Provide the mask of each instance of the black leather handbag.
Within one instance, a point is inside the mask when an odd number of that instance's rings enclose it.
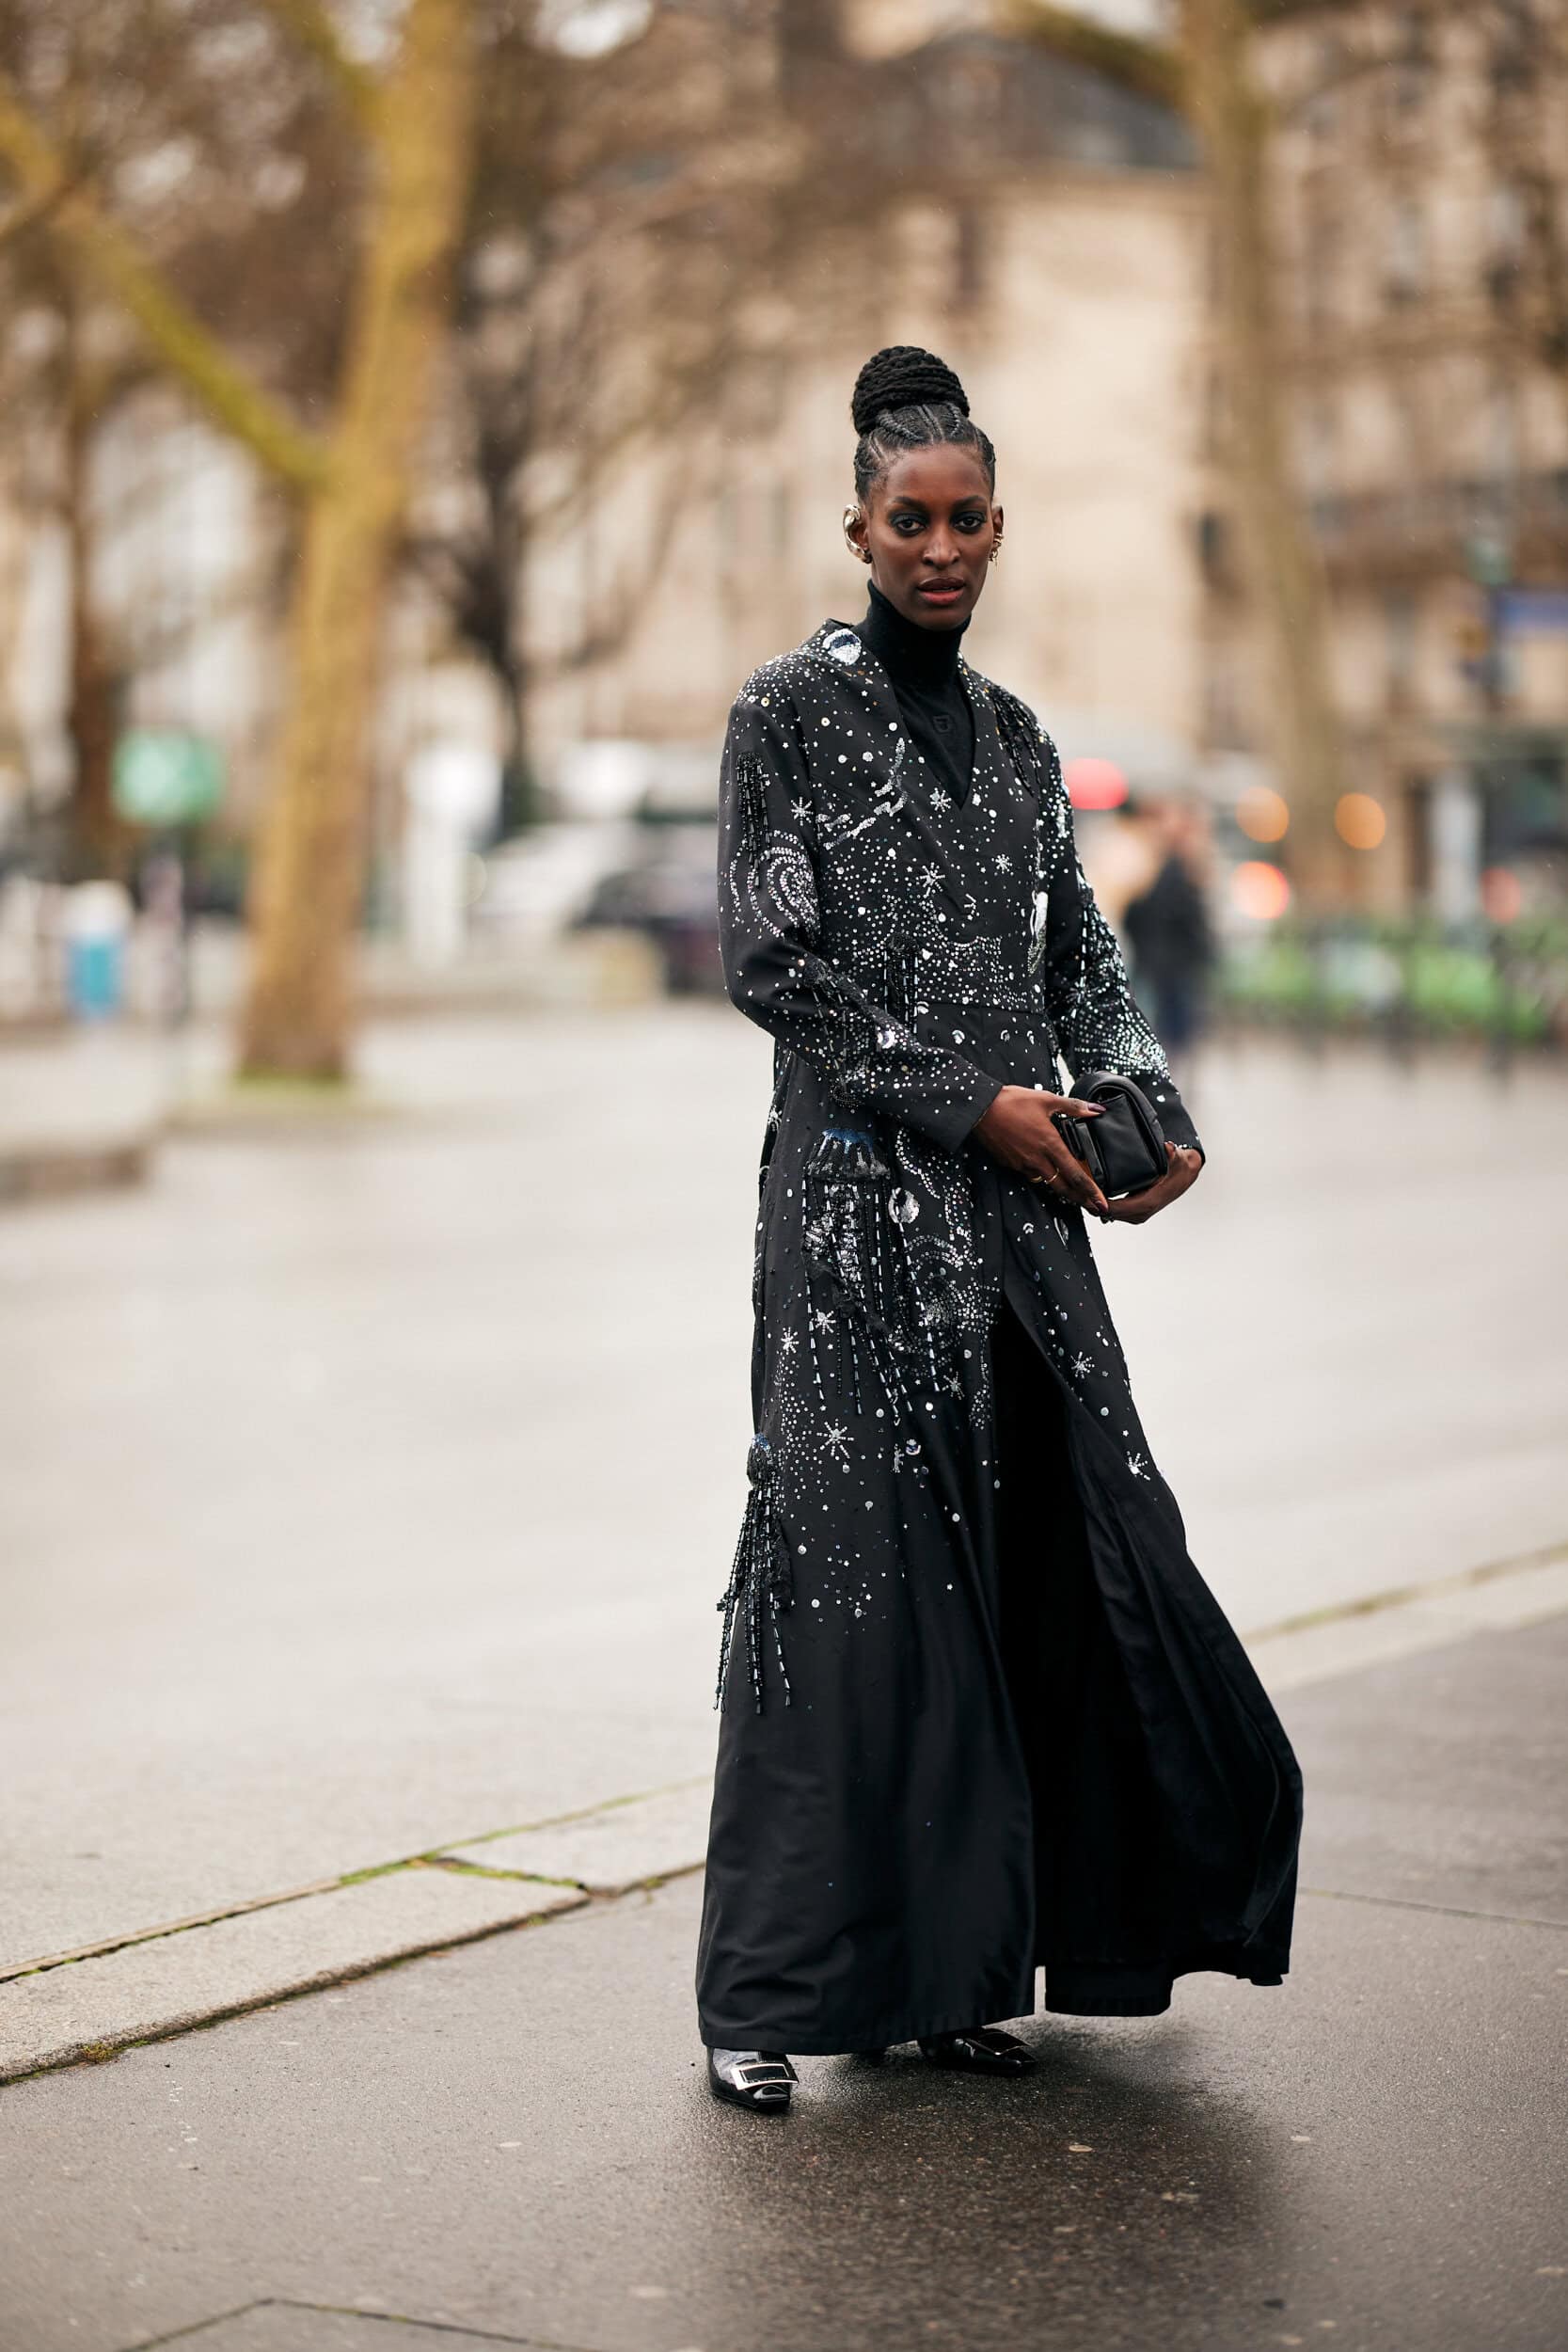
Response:
[[[1072,1085],[1074,1098],[1102,1104],[1101,1115],[1092,1120],[1058,1114],[1057,1124],[1076,1155],[1085,1163],[1106,1199],[1124,1198],[1146,1190],[1168,1170],[1165,1137],[1153,1105],[1133,1081],[1117,1073],[1092,1072]]]

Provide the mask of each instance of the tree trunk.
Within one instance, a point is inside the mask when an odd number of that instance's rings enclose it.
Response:
[[[61,303],[66,331],[62,403],[64,420],[62,503],[69,561],[69,673],[66,726],[72,755],[72,786],[67,811],[67,859],[71,879],[124,878],[131,860],[131,833],[113,806],[112,782],[120,686],[96,601],[96,537],[92,506],[91,459],[100,409],[101,377],[80,353],[74,297],[67,293]]]
[[[68,419],[65,498],[70,572],[68,730],[74,770],[68,813],[69,834],[68,862],[71,879],[123,878],[130,860],[130,834],[112,804],[112,779],[119,683],[108,653],[94,594],[94,537],[88,505],[91,421],[73,400]]]
[[[1293,483],[1286,438],[1287,409],[1276,337],[1265,104],[1251,83],[1248,56],[1251,18],[1242,0],[1182,0],[1181,29],[1190,114],[1205,151],[1217,247],[1222,344],[1234,431],[1232,479],[1244,565],[1254,609],[1261,619],[1271,691],[1269,728],[1282,791],[1291,806],[1297,877],[1308,891],[1332,893],[1340,866],[1332,831],[1332,810],[1342,787],[1343,748],[1329,664],[1326,594],[1321,561]]]
[[[419,433],[426,413],[446,306],[448,270],[464,213],[475,77],[469,0],[410,0],[399,52],[378,98],[374,170],[360,275],[325,478],[309,503],[292,618],[291,688],[250,900],[252,975],[242,1027],[241,1071],[333,1079],[346,1075],[354,953],[364,867],[369,743],[382,619]]]

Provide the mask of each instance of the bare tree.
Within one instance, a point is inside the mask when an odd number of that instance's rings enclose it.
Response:
[[[548,678],[605,661],[631,633],[704,432],[720,435],[749,372],[779,371],[805,278],[821,256],[830,209],[840,243],[846,203],[874,221],[877,206],[836,137],[853,117],[862,86],[816,8],[748,23],[742,10],[651,8],[639,34],[592,60],[565,55],[543,37],[531,11],[514,13],[487,42],[470,215],[460,272],[444,459],[452,495],[422,504],[409,537],[410,559],[444,604],[457,637],[494,672],[511,732],[511,775],[523,774],[529,691]],[[585,528],[635,469],[646,519],[570,631],[553,630],[549,654],[531,650],[526,602],[534,557],[563,530]],[[785,69],[803,45],[820,69],[810,109],[796,105]],[[822,162],[834,156],[836,208],[823,203]]]
[[[299,74],[276,70],[260,85],[233,72],[255,27],[249,0],[194,0],[135,11],[106,0],[0,0],[0,67],[12,105],[55,129],[60,170],[17,183],[0,222],[0,393],[8,421],[6,457],[12,511],[60,529],[68,558],[69,687],[65,719],[74,774],[62,812],[65,870],[81,874],[122,868],[133,838],[115,815],[109,791],[113,745],[138,650],[133,632],[99,593],[105,524],[98,462],[109,429],[157,372],[155,356],[58,226],[62,206],[84,190],[112,190],[117,216],[167,280],[229,339],[269,347],[269,364],[293,380],[320,381],[323,359],[300,326],[310,314],[336,315],[285,284],[277,261],[278,198],[295,203],[311,175],[321,183],[321,107]],[[228,249],[228,269],[213,266],[220,246]]]
[[[1437,0],[1423,34],[1413,26],[1404,38],[1422,44],[1417,55],[1402,60],[1405,72],[1419,70],[1436,42],[1459,36],[1470,44],[1477,65],[1477,132],[1493,178],[1487,287],[1497,321],[1518,355],[1548,372],[1568,393],[1568,13],[1557,0],[1482,0],[1461,10],[1456,0]]]
[[[34,209],[53,241],[129,314],[159,364],[302,503],[301,545],[291,618],[290,684],[252,892],[252,979],[244,1019],[242,1064],[246,1073],[340,1077],[347,1065],[352,942],[361,886],[367,739],[381,621],[415,454],[438,360],[450,263],[466,205],[477,65],[473,0],[407,0],[382,71],[373,74],[349,52],[322,0],[262,0],[235,12],[234,30],[260,42],[263,63],[282,28],[328,77],[343,124],[356,134],[364,155],[356,203],[346,211],[352,260],[341,342],[319,425],[277,396],[255,364],[219,334],[123,215],[117,189],[82,170],[70,132],[12,73],[0,76],[0,154],[11,170],[18,203]],[[189,37],[189,11],[150,5],[148,36]]]
[[[1198,136],[1205,161],[1216,262],[1216,310],[1230,425],[1226,455],[1251,599],[1259,618],[1269,666],[1269,727],[1276,766],[1297,816],[1309,874],[1323,871],[1332,811],[1343,775],[1343,745],[1329,668],[1326,597],[1322,562],[1289,462],[1286,377],[1281,364],[1268,102],[1254,73],[1250,45],[1259,10],[1243,0],[1179,0],[1174,40],[1167,44],[1123,35],[1037,0],[1013,0],[1011,14],[1020,32],[1182,111]]]
[[[313,452],[303,482],[310,496],[292,624],[293,676],[273,794],[266,812],[251,912],[253,972],[243,1033],[243,1069],[339,1078],[345,1070],[351,1014],[351,953],[362,880],[367,740],[384,604],[439,351],[448,269],[462,224],[477,63],[467,0],[411,0],[388,72],[374,87],[339,53],[337,68],[346,102],[366,130],[374,157],[337,404],[325,450]]]

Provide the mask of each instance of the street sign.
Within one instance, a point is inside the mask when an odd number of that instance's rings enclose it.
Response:
[[[1512,564],[1512,553],[1506,538],[1488,530],[1472,533],[1465,545],[1467,566],[1472,580],[1489,588],[1499,588],[1508,580]]]
[[[205,738],[182,731],[136,729],[123,735],[116,748],[113,775],[113,798],[118,812],[129,822],[154,827],[168,827],[196,822],[211,814],[222,799],[225,777],[223,755],[218,746]]]
[[[1500,591],[1497,597],[1498,627],[1519,633],[1568,634],[1568,589],[1511,588]]]

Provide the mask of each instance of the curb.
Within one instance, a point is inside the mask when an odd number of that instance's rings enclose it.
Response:
[[[140,1133],[79,1144],[40,1142],[24,1146],[0,1147],[0,1205],[63,1197],[91,1190],[118,1188],[145,1182],[160,1130],[152,1126]]]
[[[397,1964],[651,1887],[701,1867],[711,1787],[705,1777],[535,1824],[499,1829],[399,1861],[13,1966],[0,1973],[0,2085],[80,2062],[101,2062],[132,2046],[163,2039]]]
[[[1419,1585],[1401,1587],[1255,1630],[1244,1637],[1249,1656],[1271,1694],[1429,1649],[1486,1629],[1515,1629],[1568,1611],[1568,1545],[1554,1545]]]

